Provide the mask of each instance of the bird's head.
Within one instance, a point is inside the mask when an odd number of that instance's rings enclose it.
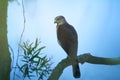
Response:
[[[61,25],[65,23],[66,23],[66,21],[64,17],[65,16],[57,16],[54,21],[54,23],[57,23],[57,25]]]

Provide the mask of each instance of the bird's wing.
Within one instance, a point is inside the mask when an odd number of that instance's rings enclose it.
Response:
[[[73,27],[72,26],[67,24],[67,25],[58,26],[57,32],[58,42],[68,55],[69,53],[69,51],[72,46],[73,46],[73,47],[77,48],[77,39],[77,34]],[[76,45],[76,46],[74,46],[72,45]]]

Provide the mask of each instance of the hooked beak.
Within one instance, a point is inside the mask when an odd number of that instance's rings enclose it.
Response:
[[[54,19],[54,24],[57,23],[56,19],[55,21]]]
[[[54,24],[57,23],[55,19]]]

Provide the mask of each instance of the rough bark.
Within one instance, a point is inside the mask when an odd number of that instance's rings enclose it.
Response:
[[[8,47],[7,34],[7,10],[8,0],[2,0],[0,3],[0,80],[10,80],[10,69],[11,61]]]
[[[94,64],[107,65],[118,65],[119,64],[120,66],[120,57],[116,58],[107,58],[92,56],[91,54],[87,53],[80,55],[78,57],[79,64],[80,62],[82,64],[86,62],[89,63]],[[59,78],[62,73],[64,69],[72,64],[70,60],[67,58],[65,59],[64,59],[60,62],[58,64],[54,69],[52,72],[52,73],[48,79],[49,80],[59,80]]]

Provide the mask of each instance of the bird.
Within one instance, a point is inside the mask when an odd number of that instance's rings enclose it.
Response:
[[[73,74],[74,78],[80,78],[81,75],[79,66],[77,58],[77,54],[78,44],[78,36],[76,31],[73,26],[69,24],[66,20],[64,16],[61,15],[56,17],[55,16],[54,23],[58,24],[56,26],[57,36],[58,42],[59,44],[67,54],[67,58],[72,59],[70,60],[72,63]]]

